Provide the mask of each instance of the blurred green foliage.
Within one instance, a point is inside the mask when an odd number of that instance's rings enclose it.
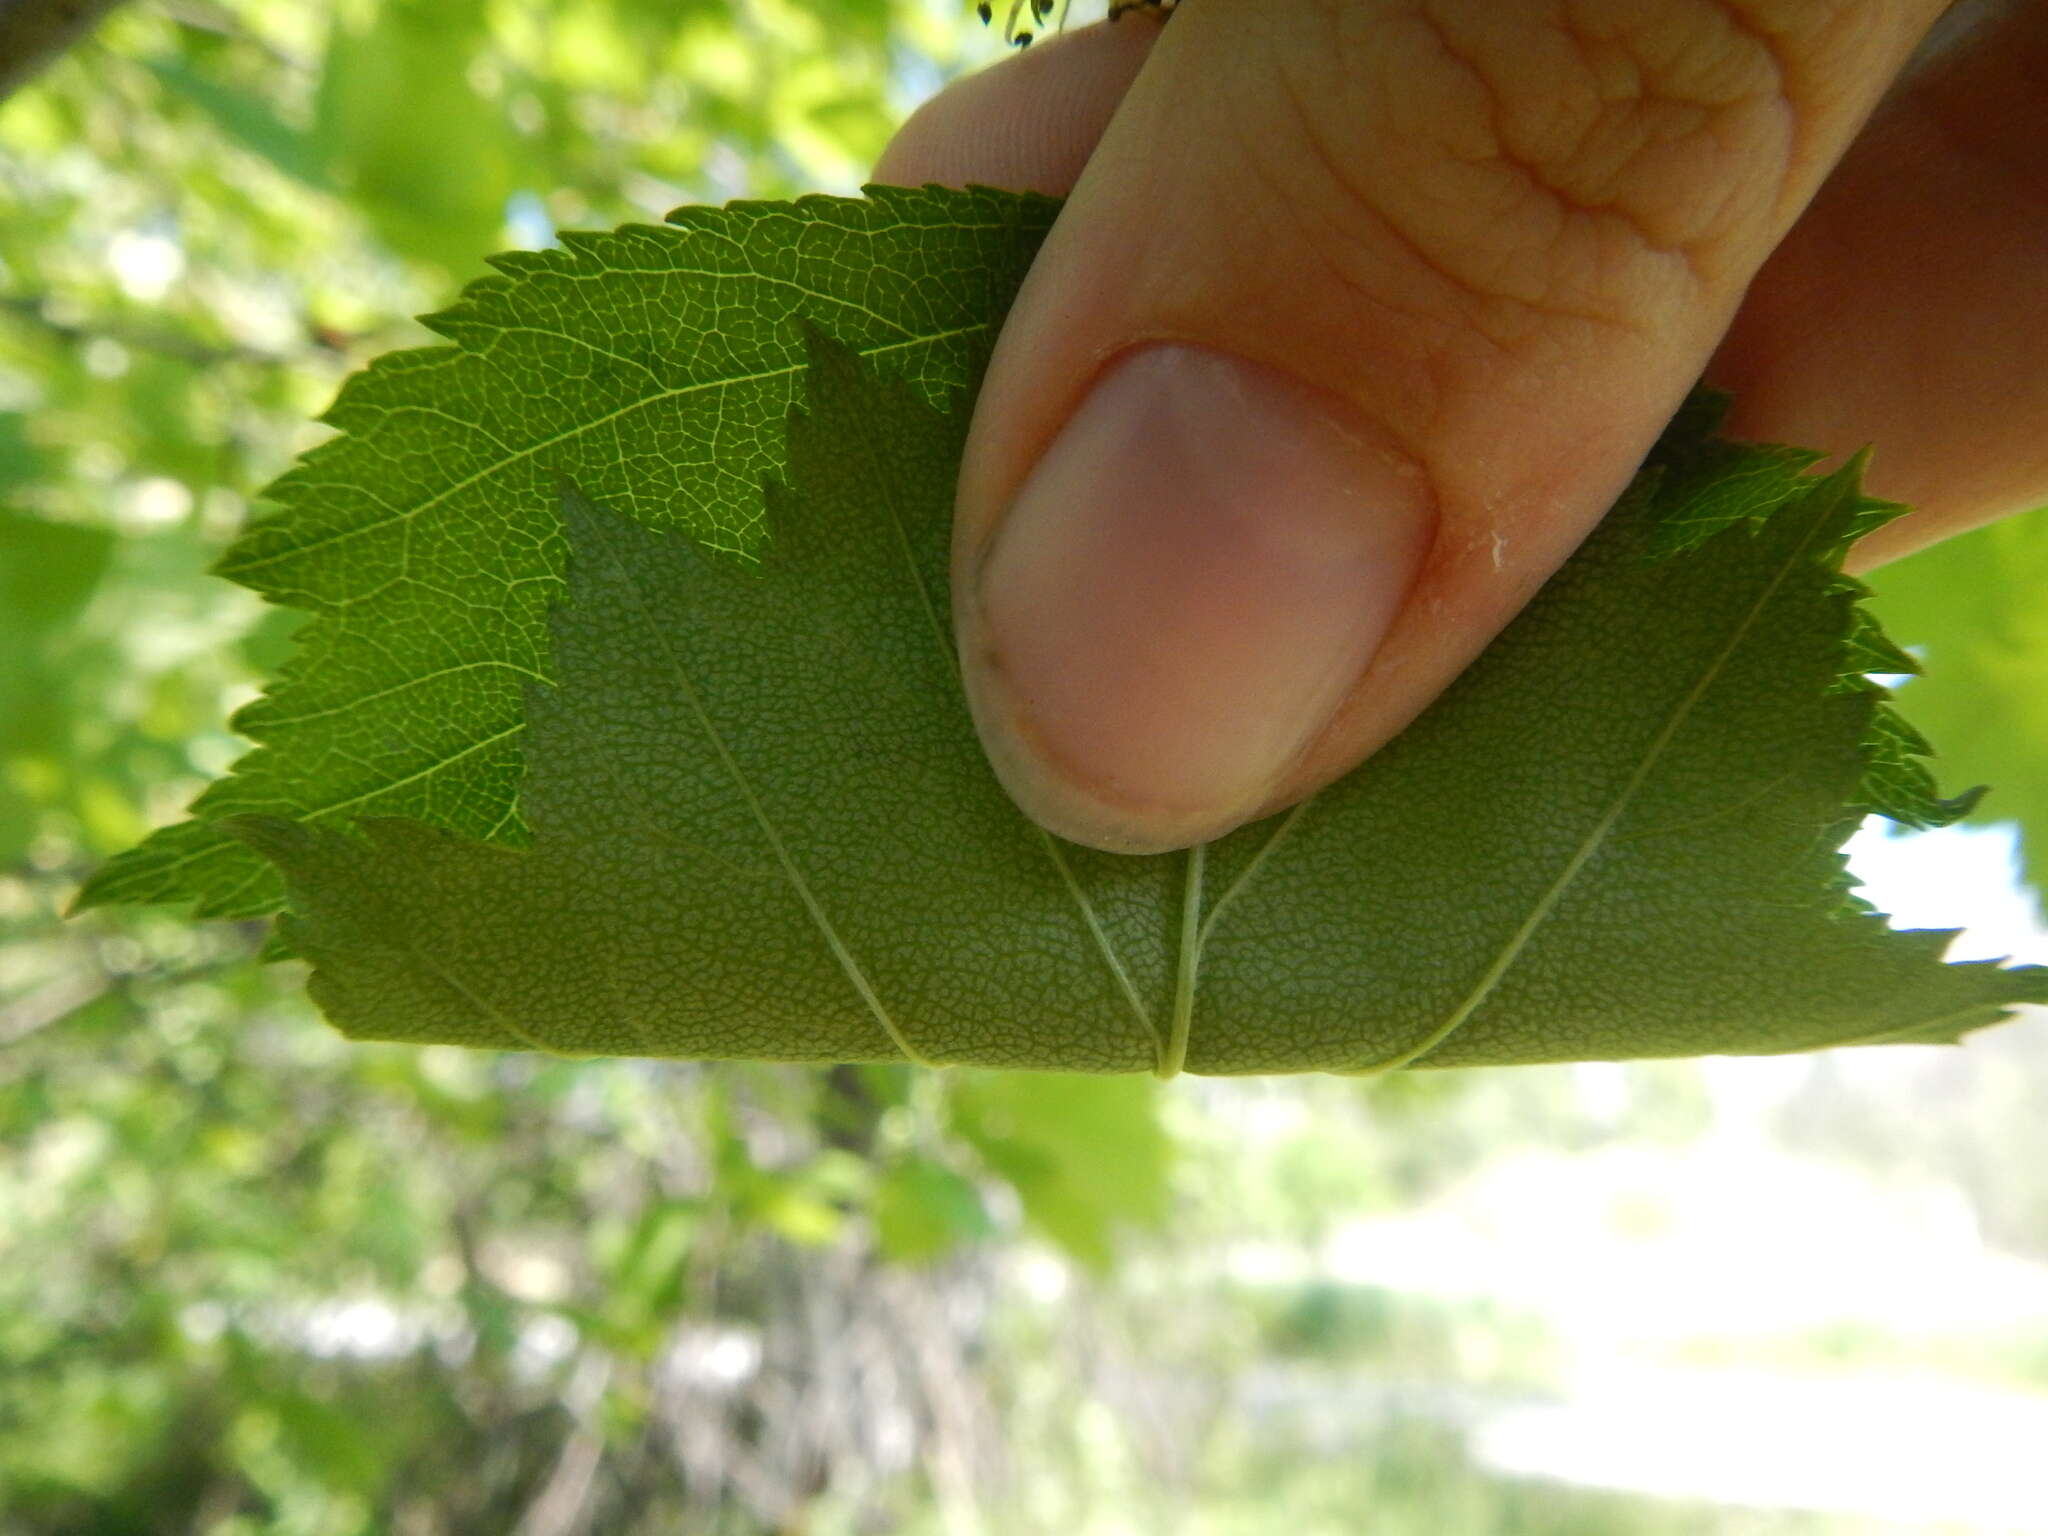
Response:
[[[411,0],[307,8],[250,0],[134,8],[0,113],[0,827],[0,1529],[15,1530],[507,1530],[557,1479],[566,1498],[589,1446],[616,1447],[605,1495],[654,1523],[751,1508],[764,1526],[874,1459],[857,1426],[861,1400],[932,1415],[908,1363],[761,1451],[774,1392],[796,1390],[828,1343],[896,1339],[861,1278],[897,1264],[889,1306],[958,1289],[963,1251],[1027,1222],[1101,1264],[1122,1232],[1158,1219],[1166,1155],[1144,1088],[1115,1087],[1115,1127],[1062,1121],[1058,1090],[978,1082],[958,1105],[897,1073],[695,1072],[345,1048],[309,1016],[294,969],[253,964],[260,932],[139,917],[57,922],[83,871],[183,802],[240,750],[224,721],[289,650],[290,622],[204,574],[349,368],[420,335],[407,316],[442,303],[490,250],[732,195],[851,185],[898,114],[906,76],[933,80],[994,45],[959,19],[895,0],[583,5]],[[710,1391],[689,1452],[641,1443]]]
[[[1891,636],[1919,656],[1927,675],[1906,685],[1900,701],[1921,731],[1937,744],[1948,783],[1956,789],[1979,783],[1993,786],[1973,819],[2017,822],[2026,877],[2037,890],[2048,888],[2048,604],[2040,599],[2048,569],[2048,508],[1969,533],[1877,571],[1870,579],[1877,609]]]
[[[910,98],[1000,44],[944,0],[342,0],[169,0],[125,10],[0,114],[0,1531],[304,1536],[494,1532],[1216,1531],[1379,1532],[1730,1531],[1718,1512],[1505,1480],[1475,1471],[1455,1429],[1357,1416],[1355,1438],[1311,1455],[1227,1411],[1214,1383],[1269,1357],[1404,1372],[1506,1346],[1489,1379],[1520,1385],[1555,1347],[1527,1322],[1456,1307],[1421,1312],[1375,1291],[1316,1282],[1231,1291],[1190,1256],[1321,1243],[1340,1221],[1437,1197],[1504,1149],[1687,1137],[1709,1118],[1694,1075],[1632,1067],[1625,1115],[1587,1115],[1568,1075],[1539,1073],[1158,1092],[1149,1081],[608,1064],[343,1044],[308,1013],[294,965],[256,965],[260,929],[103,912],[66,926],[59,913],[90,866],[168,820],[242,749],[224,721],[288,654],[292,620],[204,573],[350,368],[425,337],[407,316],[442,305],[491,249],[706,201],[851,187]],[[1906,633],[1941,658],[1944,613],[2014,633],[2040,554],[2000,567],[2001,610],[1925,604]],[[2048,784],[2048,740],[2016,731],[1995,776]],[[2048,1237],[2008,1169],[2013,1230]],[[1940,1155],[1983,1165],[1983,1145],[1952,1129]],[[2025,1112],[1983,1088],[1981,1125]],[[1741,1530],[1804,1532],[1818,1523],[1762,1518]]]

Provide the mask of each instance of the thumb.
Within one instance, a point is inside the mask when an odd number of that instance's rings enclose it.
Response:
[[[1430,0],[1187,0],[1150,51],[1119,54],[1124,94],[1008,318],[979,401],[959,484],[954,569],[957,636],[976,722],[1000,777],[1025,810],[1058,834],[1103,848],[1153,852],[1211,838],[1313,792],[1397,733],[1479,652],[1600,518],[1703,367],[1749,282],[1939,11],[1939,0]]]

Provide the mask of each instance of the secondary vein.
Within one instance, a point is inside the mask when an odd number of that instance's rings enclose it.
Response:
[[[703,705],[702,700],[662,627],[657,625],[627,561],[607,539],[605,548],[620,572],[648,631],[663,651],[681,693],[770,846],[788,882],[813,921],[853,989],[902,1055],[915,1065],[934,1065],[910,1043],[890,1014],[854,956],[844,942],[789,851],[771,817]]]
[[[1082,885],[1052,835],[1038,828],[1039,842],[1076,906],[1118,988],[1140,1024],[1153,1039],[1156,1064],[1165,1062],[1168,1047]],[[897,483],[880,463],[871,436],[860,435],[872,482],[898,536],[898,546],[929,623],[935,641],[957,683],[960,663],[949,632],[940,615],[939,606],[924,577],[896,491]]]
[[[1799,541],[1674,710],[1608,808],[1587,833],[1559,873],[1480,978],[1470,994],[1416,1044],[1360,1071],[1375,1074],[1396,1070],[1428,1055],[1459,1029],[1486,1003],[1630,806],[1681,727],[1744,640],[1787,576],[1805,559],[1822,520],[1818,517]]]
[[[1199,931],[1199,943],[1205,946],[1222,912],[1248,885],[1281,844],[1295,829],[1316,798],[1312,796],[1298,804],[1283,817],[1266,842],[1219,895],[1202,922]]]
[[[771,380],[799,373],[808,365],[798,362],[746,374],[697,380],[633,399],[596,418],[570,426],[553,435],[511,451],[408,508],[263,555],[238,559],[225,557],[220,572],[245,585],[255,585],[243,578],[282,561],[299,558],[410,520],[517,463],[653,405],[692,394]],[[989,328],[983,322],[865,348],[858,355],[872,357],[924,345],[931,345]],[[450,359],[479,355],[470,349],[449,347]]]
[[[1039,828],[1038,833],[1048,857],[1061,877],[1120,990],[1140,1023],[1154,1039],[1155,1062],[1164,1061],[1167,1045],[1099,918],[1097,913],[1066,858],[1051,834]]]
[[[1201,944],[1201,903],[1207,844],[1197,844],[1188,850],[1183,897],[1181,930],[1170,1038],[1157,1068],[1157,1076],[1167,1080],[1184,1069],[1190,1035]]]
[[[522,1028],[514,1019],[466,983],[438,958],[417,943],[408,927],[404,949],[422,971],[440,981],[503,1032],[514,1044],[552,1055],[559,1054],[550,1044]]]

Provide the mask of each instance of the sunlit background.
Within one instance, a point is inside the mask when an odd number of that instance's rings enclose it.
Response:
[[[0,1533],[732,1533],[1407,1534],[2048,1532],[2048,1028],[2034,1018],[1951,1049],[1879,1048],[1794,1058],[1410,1075],[1396,1080],[1149,1081],[608,1063],[345,1045],[310,1013],[298,967],[255,965],[256,926],[192,926],[170,912],[57,917],[86,870],[167,820],[244,748],[223,723],[288,648],[291,617],[204,573],[350,369],[428,336],[407,317],[445,303],[491,250],[733,196],[849,189],[911,103],[1002,45],[951,0],[353,0],[140,0],[0,111]],[[2048,863],[2048,542],[2040,515],[1887,576],[1883,601],[1937,675],[1901,695],[1958,766],[2006,787],[1965,827],[1903,838],[1870,828],[1853,845],[1866,896],[1909,926],[1963,927],[1955,955],[2048,959],[2048,939],[2021,868]]]

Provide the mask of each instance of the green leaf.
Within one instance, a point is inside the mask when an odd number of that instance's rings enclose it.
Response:
[[[181,60],[165,57],[149,60],[146,65],[166,89],[204,113],[227,138],[264,159],[285,174],[318,191],[330,192],[334,190],[313,137],[285,122],[263,96],[231,86],[192,69]]]
[[[38,802],[48,797],[25,792],[25,782],[40,779],[75,787],[80,777],[69,750],[77,727],[80,657],[72,626],[105,577],[113,552],[113,538],[105,530],[54,522],[0,508],[0,865],[13,865],[36,833]],[[0,437],[7,418],[0,415]]]
[[[342,431],[268,490],[281,512],[250,530],[224,557],[221,572],[277,602],[312,611],[296,659],[234,725],[261,745],[194,805],[195,820],[168,828],[94,875],[79,903],[190,902],[199,916],[241,917],[274,910],[280,893],[273,872],[219,825],[228,816],[257,812],[340,826],[365,816],[409,816],[463,835],[517,846],[526,840],[514,802],[522,770],[523,688],[547,676],[546,609],[560,594],[559,476],[651,526],[679,527],[716,546],[750,553],[759,543],[762,479],[783,467],[783,421],[803,382],[802,321],[819,323],[936,402],[977,376],[994,331],[1054,210],[1044,198],[877,189],[869,201],[820,198],[679,211],[667,225],[564,237],[564,249],[496,258],[501,276],[475,283],[456,306],[426,322],[456,345],[389,355],[347,385],[325,419]]]
[[[317,126],[306,151],[311,163],[332,169],[393,250],[466,275],[500,241],[507,197],[512,190],[512,129],[499,109],[472,85],[469,71],[483,40],[487,18],[481,0],[386,0],[372,23],[357,30],[337,26],[330,40],[320,85]]]
[[[54,638],[77,617],[105,574],[112,555],[113,537],[103,529],[58,523],[0,507],[0,633],[6,636],[6,655],[18,656],[22,647]]]
[[[963,1242],[986,1236],[992,1229],[979,1195],[971,1182],[944,1166],[923,1158],[911,1158],[887,1170],[875,1190],[873,1215],[878,1243],[884,1256],[900,1263],[921,1263],[940,1257]]]
[[[18,487],[34,481],[49,471],[51,457],[29,437],[27,417],[17,412],[0,410],[0,494],[10,493]]]
[[[1926,674],[1908,684],[1903,694],[1915,721],[1940,742],[1944,763],[1959,782],[1994,786],[1974,812],[1978,819],[2017,821],[2026,876],[2037,891],[2048,888],[2048,661],[2048,515],[2048,507],[1953,539],[1881,569],[1871,577],[1873,604],[1896,639],[1923,654]],[[1910,661],[1889,670],[1919,670]]]
[[[1136,1078],[1051,1077],[1041,1073],[1005,1072],[965,1074],[953,1084],[949,1100],[949,1126],[1013,1187],[1029,1221],[1080,1263],[1099,1271],[1110,1268],[1122,1229],[1157,1227],[1168,1213],[1171,1144],[1158,1118],[1155,1085]]]
[[[788,441],[789,488],[770,487],[768,548],[757,567],[623,517],[565,481],[559,492],[571,552],[567,602],[553,613],[555,686],[532,688],[527,715],[529,852],[493,847],[409,820],[365,820],[358,837],[277,817],[242,818],[236,828],[284,869],[295,910],[282,932],[315,966],[314,996],[350,1035],[578,1052],[955,1063],[1093,1071],[1335,1071],[1802,1049],[1856,1041],[1948,1041],[2048,992],[2048,971],[1940,963],[1944,932],[1893,933],[1846,896],[1839,846],[1872,805],[1928,823],[1952,815],[1908,770],[1921,746],[1890,718],[1882,690],[1844,669],[1890,652],[1872,641],[1839,555],[1888,508],[1859,494],[1855,468],[1800,480],[1795,455],[1711,448],[1704,405],[1684,415],[1604,525],[1442,701],[1367,765],[1300,808],[1184,854],[1130,859],[1060,845],[1018,815],[987,770],[958,687],[945,602],[951,495],[966,420],[820,339]],[[1745,509],[1703,532],[1696,464],[1716,455]]]

